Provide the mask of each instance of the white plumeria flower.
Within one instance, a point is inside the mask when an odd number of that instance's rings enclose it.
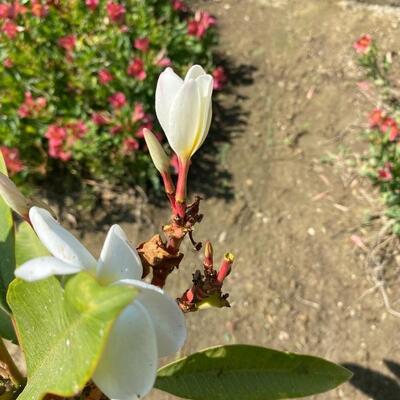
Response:
[[[171,147],[181,160],[185,162],[190,159],[203,143],[208,133],[211,124],[212,112],[211,99],[213,88],[213,79],[211,75],[207,74],[202,67],[198,65],[194,65],[189,69],[183,81],[171,68],[167,68],[159,77],[156,90],[156,100],[155,104],[157,117],[167,137],[169,143]]]
[[[127,306],[117,319],[111,331],[109,339],[93,378],[97,386],[112,400],[133,400],[141,398],[149,392],[154,385],[159,357],[170,355],[178,351],[184,343],[186,336],[185,320],[181,311],[175,301],[156,286],[141,281],[143,269],[140,259],[135,249],[128,243],[125,233],[118,225],[112,226],[108,233],[98,262],[74,236],[57,223],[47,210],[37,207],[31,207],[29,214],[30,220],[39,238],[53,256],[43,257],[30,260],[17,269],[15,273],[17,277],[27,281],[35,281],[54,275],[72,274],[84,271],[94,274],[101,284],[114,284],[129,285],[139,289],[139,294],[131,304]]]

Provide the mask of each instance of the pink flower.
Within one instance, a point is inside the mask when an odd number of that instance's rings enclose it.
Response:
[[[111,105],[114,109],[119,109],[126,105],[126,96],[121,92],[116,92],[108,98],[108,100]]]
[[[135,60],[132,60],[128,67],[127,71],[128,75],[132,76],[139,80],[143,80],[145,79],[147,75],[145,70],[144,69],[144,63],[141,59],[137,58],[133,59]]]
[[[35,99],[32,96],[31,92],[25,92],[25,98],[23,104],[19,107],[18,111],[18,115],[22,118],[32,117],[46,107],[47,102],[46,98],[42,97],[39,97]]]
[[[2,31],[5,33],[8,38],[13,39],[15,38],[17,34],[19,29],[17,25],[12,21],[10,20],[6,20],[3,25],[2,27]]]
[[[378,178],[382,181],[389,181],[393,179],[392,170],[392,164],[390,163],[386,163],[383,168],[379,169],[378,172]]]
[[[144,108],[142,103],[136,103],[133,111],[131,120],[134,123],[144,118],[145,114]]]
[[[72,153],[70,150],[71,145],[76,141],[77,137],[75,137],[73,131],[77,126],[80,131],[82,127],[79,120],[77,124],[73,123],[66,128],[61,126],[57,124],[53,124],[49,126],[44,136],[48,139],[49,145],[48,153],[50,157],[61,160],[65,162],[70,160],[72,157]],[[68,136],[67,128],[68,128],[72,131],[72,135]]]
[[[390,141],[394,141],[397,137],[399,133],[398,125],[394,119],[390,117],[387,117],[382,120],[380,125],[380,129],[382,133],[387,133],[389,130],[389,139]]]
[[[11,68],[15,65],[14,64],[12,60],[13,59],[7,58],[3,61],[3,66],[6,68]]]
[[[66,50],[67,52],[71,52],[74,50],[76,43],[76,36],[74,35],[70,35],[63,37],[59,38],[58,42],[59,46]]]
[[[370,128],[374,128],[379,126],[382,122],[383,118],[383,111],[380,109],[375,109],[369,114],[369,118],[368,119]]]
[[[99,112],[94,112],[92,115],[91,120],[92,118],[93,123],[99,126],[108,124],[109,122],[109,121],[105,113]]]
[[[191,20],[189,20],[187,24],[187,30],[188,34],[194,36],[198,36],[199,25],[198,22],[193,19]]]
[[[110,71],[109,71],[106,69],[101,69],[98,73],[99,82],[104,85],[113,80],[113,76]]]
[[[196,11],[194,19],[188,21],[188,34],[200,38],[205,34],[210,27],[216,24],[216,18],[207,12],[203,11]]]
[[[112,127],[110,131],[110,132],[112,135],[116,135],[120,133],[124,130],[124,126],[122,125],[117,125],[113,127]]]
[[[124,6],[116,2],[110,0],[107,4],[107,13],[112,22],[122,22],[123,19],[126,12],[126,10]]]
[[[52,147],[58,147],[62,145],[67,136],[67,132],[65,128],[61,126],[56,124],[53,124],[48,127],[46,132],[44,136],[49,140],[49,146]]]
[[[85,3],[87,7],[88,8],[93,11],[97,8],[99,4],[99,0],[86,0]]]
[[[1,3],[0,6],[0,18],[5,19],[9,17],[9,14],[11,5],[5,3]]]
[[[20,14],[25,14],[28,10],[27,8],[19,3],[19,0],[14,0],[14,2],[13,3],[9,5],[8,14],[8,18],[13,19],[18,18],[16,17]]]
[[[123,141],[123,153],[127,155],[139,149],[139,143],[135,138],[129,137]]]
[[[369,51],[372,44],[372,38],[369,34],[364,34],[356,40],[356,41],[353,45],[353,47],[358,54],[365,54]]]
[[[22,104],[18,109],[18,111],[17,112],[20,118],[26,118],[30,115],[30,111],[28,107],[24,104]]]
[[[42,18],[46,16],[48,12],[48,5],[43,5],[41,2],[41,0],[32,0],[31,11],[33,15],[39,18]]]
[[[20,158],[20,154],[18,149],[5,146],[0,146],[0,151],[2,152],[4,159],[5,163],[10,174],[14,174],[19,172],[23,170],[24,166]]]
[[[35,111],[39,111],[47,106],[47,102],[46,98],[42,97],[38,97],[36,100],[35,105]]]
[[[76,120],[78,121],[68,124],[67,128],[68,127],[71,130],[72,136],[75,139],[79,139],[86,135],[88,129],[85,123],[81,120]]]
[[[225,71],[223,67],[219,66],[220,67],[215,68],[213,72],[212,71],[213,81],[213,88],[216,90],[221,90],[224,86],[227,81],[228,78]]]
[[[160,51],[156,56],[154,60],[154,65],[164,68],[172,65],[171,59],[170,58],[165,56],[165,51]]]
[[[134,43],[134,47],[139,50],[143,52],[147,52],[149,48],[150,42],[148,38],[144,37],[143,38],[139,38],[135,39]]]
[[[181,0],[173,0],[171,1],[173,10],[178,11],[187,12],[188,10],[188,8],[186,4]]]

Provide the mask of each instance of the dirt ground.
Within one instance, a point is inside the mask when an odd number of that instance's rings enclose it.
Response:
[[[209,195],[202,204],[205,219],[195,233],[197,239],[212,239],[217,258],[228,250],[236,255],[234,270],[226,284],[233,308],[188,314],[189,339],[181,353],[185,354],[216,344],[251,343],[289,351],[317,355],[348,366],[356,373],[353,381],[332,392],[316,396],[315,399],[388,400],[400,399],[400,343],[394,335],[398,332],[400,320],[386,312],[380,292],[376,290],[349,236],[359,234],[370,205],[366,199],[373,192],[360,197],[359,182],[346,178],[339,161],[328,154],[362,151],[363,145],[357,126],[362,125],[367,112],[374,106],[358,91],[356,83],[361,76],[350,44],[361,34],[370,33],[386,49],[399,50],[400,8],[363,4],[368,3],[382,4],[382,1],[352,2],[329,0],[215,0],[196,3],[218,17],[222,55],[240,65],[245,84],[240,84],[241,77],[236,75],[238,85],[221,97],[225,109],[238,110],[237,125],[230,123],[230,137],[219,160],[229,172],[233,198],[222,198]],[[168,211],[149,208],[139,222],[122,224],[134,242],[147,239],[157,226],[167,221]],[[176,298],[190,283],[191,274],[200,264],[200,258],[188,246],[181,270],[172,275],[166,290]],[[103,234],[85,236],[89,246],[96,254],[103,239]],[[172,399],[166,395],[155,391],[148,399]],[[384,3],[396,5],[396,0]]]

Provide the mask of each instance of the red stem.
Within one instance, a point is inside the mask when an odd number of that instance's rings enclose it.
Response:
[[[190,165],[190,160],[185,160],[179,159],[179,172],[177,186],[175,200],[176,198],[176,210],[179,217],[183,218],[185,217],[186,205],[187,178]]]

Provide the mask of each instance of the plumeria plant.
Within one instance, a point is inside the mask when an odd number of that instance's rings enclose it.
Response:
[[[0,399],[36,400],[57,398],[131,400],[142,399],[154,387],[183,398],[199,400],[266,400],[303,397],[332,389],[349,379],[351,374],[345,368],[317,357],[288,353],[250,345],[216,346],[171,362],[159,368],[159,357],[172,356],[184,345],[186,339],[185,314],[208,309],[222,309],[229,306],[228,295],[222,289],[232,269],[235,257],[227,251],[217,268],[210,241],[195,242],[192,235],[193,227],[202,221],[199,196],[190,202],[187,197],[187,187],[191,158],[205,140],[212,120],[213,77],[197,64],[188,70],[183,80],[169,67],[159,76],[155,97],[155,108],[159,122],[178,161],[178,177],[175,183],[170,173],[168,157],[156,136],[148,129],[144,130],[144,137],[156,169],[160,172],[171,209],[171,220],[162,227],[162,234],[156,234],[145,242],[133,246],[119,225],[110,227],[98,260],[70,233],[58,223],[52,211],[41,200],[25,198],[7,175],[4,159],[0,156],[0,335],[20,346],[24,353],[27,367],[27,378],[23,376],[9,354],[4,342],[0,339],[0,358],[3,368],[4,389]],[[181,243],[187,236],[197,251],[204,249],[203,263],[195,272],[187,290],[175,299],[162,288],[182,262]]]
[[[0,102],[0,138],[3,153],[9,172],[18,183],[54,181],[61,173],[64,177],[64,186],[93,187],[93,179],[117,186],[137,184],[159,186],[159,180],[148,155],[143,137],[144,128],[151,129],[160,140],[165,139],[156,120],[153,100],[157,77],[165,67],[170,66],[182,73],[196,60],[213,71],[215,89],[222,89],[226,76],[222,67],[215,67],[213,59],[213,47],[217,40],[215,28],[216,18],[204,11],[192,12],[182,0],[0,0],[0,84],[2,91]]]
[[[365,71],[366,75],[370,82],[364,81],[359,84],[361,90],[374,105],[369,114],[364,135],[369,144],[369,153],[365,157],[365,173],[380,190],[384,201],[387,207],[387,215],[393,219],[393,232],[400,236],[400,149],[399,145],[400,133],[399,119],[400,115],[400,97],[395,77],[391,76],[391,67],[393,63],[393,55],[390,51],[380,56],[377,45],[371,36],[366,34],[360,37],[353,46],[358,56],[358,61]]]

